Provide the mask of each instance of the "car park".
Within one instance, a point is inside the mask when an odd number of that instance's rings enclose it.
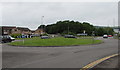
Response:
[[[76,36],[72,35],[66,35],[63,37],[68,38],[76,38]]]

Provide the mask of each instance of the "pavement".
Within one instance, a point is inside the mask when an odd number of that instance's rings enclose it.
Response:
[[[114,56],[116,57],[113,57],[102,62],[94,67],[95,68],[109,68],[113,67],[114,68],[118,68],[118,56]]]
[[[68,47],[70,46],[62,47],[19,47],[11,46],[4,44],[2,46],[2,59],[3,57],[2,61],[3,65],[2,63],[2,68],[81,68],[86,65],[94,61],[110,55],[118,53],[118,40],[116,39],[111,38],[105,39],[99,37],[98,39],[100,39],[104,41],[104,43],[100,44],[92,45],[76,46],[72,46]],[[110,67],[111,68],[115,68],[117,67],[111,66]],[[108,68],[109,68],[109,67],[105,67]]]
[[[119,62],[119,60],[120,56],[116,56],[111,58],[110,58],[98,64],[91,69],[94,70],[120,70],[119,65],[120,60]],[[112,68],[111,69],[111,67],[112,67]]]

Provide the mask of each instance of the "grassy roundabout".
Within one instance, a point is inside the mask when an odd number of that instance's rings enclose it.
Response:
[[[44,39],[36,38],[28,39],[23,42],[24,41],[18,41],[10,43],[9,44],[9,45],[20,46],[66,46],[79,45],[84,45],[95,44],[103,42],[100,40],[94,40],[94,43],[92,39],[80,39],[68,38],[58,37],[58,38]]]

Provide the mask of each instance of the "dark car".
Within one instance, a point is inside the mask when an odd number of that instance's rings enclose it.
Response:
[[[41,36],[41,39],[49,39],[49,36]]]
[[[3,43],[11,42],[15,40],[16,39],[8,35],[2,35],[4,36],[0,36],[0,42]]]
[[[66,35],[63,37],[68,38],[76,38],[76,36],[72,35]]]

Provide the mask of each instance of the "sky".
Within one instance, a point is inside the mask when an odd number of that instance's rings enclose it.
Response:
[[[118,24],[118,2],[112,2],[112,0],[107,2],[86,2],[88,1],[84,2],[58,2],[28,2],[25,0],[21,2],[22,1],[14,1],[14,0],[10,2],[6,0],[5,1],[7,2],[2,2],[0,5],[0,11],[2,12],[0,18],[1,18],[0,21],[2,24],[0,24],[0,25],[4,26],[8,26],[27,27],[33,30],[37,29],[38,26],[43,24],[47,25],[56,23],[57,21],[72,20],[82,22],[88,22],[93,25],[96,26],[117,26]],[[44,16],[43,18],[41,17]]]

